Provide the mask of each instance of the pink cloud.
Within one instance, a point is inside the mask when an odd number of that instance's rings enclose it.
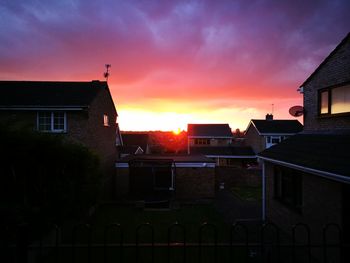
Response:
[[[197,101],[201,104],[221,106],[216,103],[231,98],[246,102],[261,99],[265,101],[283,99],[297,100],[300,96],[295,90],[345,35],[350,27],[348,16],[349,5],[348,1],[215,1],[102,1],[73,1],[69,0],[40,2],[28,0],[5,1],[0,10],[0,79],[40,79],[79,80],[102,79],[103,67],[106,63],[112,64],[110,86],[116,101],[122,101],[121,105],[132,104],[151,106],[145,102],[155,99],[167,101]]]

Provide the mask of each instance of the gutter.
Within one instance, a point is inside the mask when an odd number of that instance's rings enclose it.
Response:
[[[258,157],[255,155],[250,156],[246,155],[208,155],[204,154],[206,157],[211,158],[221,158],[238,159],[254,159]]]
[[[233,139],[233,136],[229,137],[231,136],[195,136],[191,135],[187,137],[190,139],[202,138],[211,139]]]
[[[215,168],[215,163],[203,163],[179,162],[174,162],[175,166],[178,168]],[[117,162],[115,165],[116,168],[128,168],[129,166],[128,162]]]
[[[79,111],[84,109],[84,107],[78,106],[80,107],[76,107],[72,106],[74,107],[0,107],[0,110],[10,110],[27,111]]]
[[[277,164],[291,168],[322,177],[336,181],[344,183],[350,184],[350,177],[342,175],[324,171],[311,168],[286,162],[273,159],[265,157],[259,156],[258,157],[259,159],[276,164]]]

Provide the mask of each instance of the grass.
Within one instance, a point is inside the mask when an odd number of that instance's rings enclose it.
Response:
[[[261,199],[262,194],[262,190],[261,186],[257,187],[247,186],[236,186],[231,188],[231,192],[238,197],[243,200],[248,201],[260,201]]]
[[[167,242],[169,227],[176,223],[182,226],[185,232],[178,226],[171,229],[171,238],[182,241],[185,233],[186,242],[197,242],[199,235],[199,229],[204,222],[211,224],[203,229],[203,239],[214,236],[214,226],[217,231],[219,240],[228,240],[228,231],[231,227],[225,223],[221,215],[218,213],[213,205],[208,205],[188,205],[182,206],[178,209],[166,211],[145,211],[134,206],[125,206],[105,205],[100,207],[88,222],[91,226],[92,242],[103,243],[105,227],[112,224],[120,224],[120,228],[110,228],[107,233],[108,242],[117,242],[121,229],[123,233],[123,241],[127,243],[132,243],[136,242],[137,228],[141,225],[138,232],[140,242],[145,241],[151,241],[152,227],[154,231],[154,242]],[[72,239],[73,225],[71,224],[62,228],[62,241],[66,243],[71,243]],[[77,230],[76,234],[77,240],[86,240],[87,236],[87,231],[83,226]],[[143,225],[148,223],[153,227]]]
[[[218,231],[219,237],[223,235],[228,227],[224,222],[222,218],[212,205],[201,205],[191,206],[190,205],[180,207],[179,209],[167,211],[146,211],[128,206],[123,207],[105,206],[100,208],[91,220],[91,224],[101,229],[101,227],[114,223],[120,223],[126,242],[135,242],[136,238],[136,228],[142,224],[149,223],[154,228],[154,238],[156,242],[167,242],[168,231],[170,226],[177,223],[183,226],[185,230],[186,240],[192,242],[197,241],[198,237],[198,231],[201,224],[205,222],[215,225]],[[151,234],[151,228],[148,226],[142,226],[138,231],[140,239],[150,240]],[[180,226],[173,229],[174,238],[183,238],[182,232]],[[207,227],[207,231],[214,231],[208,227]],[[97,239],[101,239],[99,235]],[[103,233],[99,231],[101,235]]]

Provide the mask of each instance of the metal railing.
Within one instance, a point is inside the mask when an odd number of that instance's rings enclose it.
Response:
[[[300,223],[291,227],[291,233],[286,233],[272,223],[261,224],[256,226],[255,230],[243,223],[236,223],[231,226],[229,231],[219,237],[218,229],[214,224],[204,223],[198,226],[198,232],[197,241],[193,236],[189,239],[187,230],[185,226],[176,222],[168,227],[166,235],[167,240],[160,241],[155,238],[156,228],[147,222],[136,227],[134,241],[130,243],[130,237],[126,239],[123,226],[117,223],[106,225],[103,231],[102,238],[98,242],[92,234],[93,228],[87,224],[81,224],[73,227],[71,233],[71,241],[61,237],[61,229],[54,224],[41,233],[35,232],[36,238],[31,238],[29,234],[30,226],[24,225],[13,228],[4,228],[2,232],[0,262],[19,263],[44,262],[65,263],[86,262],[90,263],[97,262],[191,262],[296,262],[350,262],[348,254],[349,244],[344,243],[341,228],[335,224],[327,224],[318,233],[321,239],[314,239],[310,233],[314,233],[308,225]]]

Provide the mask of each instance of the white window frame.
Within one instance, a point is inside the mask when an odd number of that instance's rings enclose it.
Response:
[[[272,135],[271,136],[267,136],[265,137],[265,141],[266,149],[274,145],[279,143],[283,140],[282,136]],[[272,143],[273,139],[279,139],[279,142],[277,143],[273,143],[273,141]],[[270,142],[267,141],[271,140],[270,141]]]
[[[44,111],[40,111],[38,112],[37,113],[37,130],[41,132],[56,133],[66,133],[67,131],[67,116],[66,112],[63,112],[64,116],[64,128],[62,129],[56,129],[54,128],[54,124],[55,114],[58,113],[63,113],[59,111],[51,112]],[[40,113],[50,113],[50,129],[48,130],[40,130]]]

